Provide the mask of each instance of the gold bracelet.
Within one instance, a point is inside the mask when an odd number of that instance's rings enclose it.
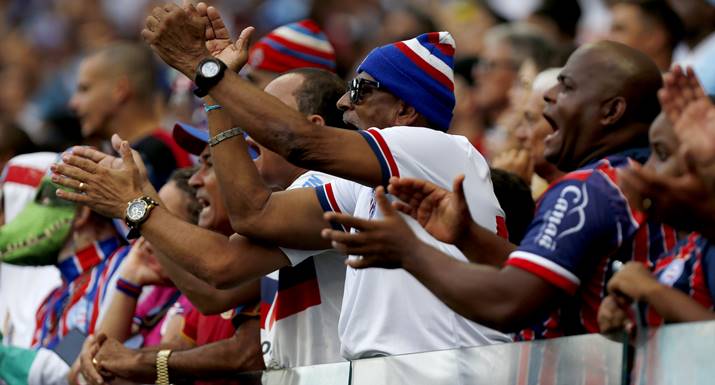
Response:
[[[156,385],[169,385],[169,374],[168,363],[169,357],[172,352],[169,348],[158,352],[156,358],[156,366],[157,376]]]

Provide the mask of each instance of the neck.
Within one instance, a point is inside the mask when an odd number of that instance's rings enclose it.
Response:
[[[59,253],[58,258],[58,262],[61,262],[71,257],[81,250],[88,247],[94,242],[105,240],[114,235],[116,235],[116,233],[112,226],[104,223],[102,224],[96,224],[93,226],[83,226],[84,228],[78,230],[74,230]]]
[[[129,143],[133,143],[149,135],[159,127],[160,121],[152,105],[149,109],[145,106],[136,106],[134,107],[127,107],[123,109],[122,113],[116,116],[110,129],[111,133],[116,133],[123,139],[128,141]]]
[[[286,178],[286,182],[282,187],[283,190],[287,189],[291,184],[301,176],[307,172],[308,170],[301,168],[296,168],[290,173],[288,178]]]
[[[554,181],[561,177],[564,173],[560,171],[557,167],[550,163],[546,162],[540,167],[535,167],[535,172],[548,183],[550,184]]]

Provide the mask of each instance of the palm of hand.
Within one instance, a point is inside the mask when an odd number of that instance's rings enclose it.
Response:
[[[418,220],[423,227],[434,237],[443,242],[452,244],[456,242],[461,228],[467,224],[461,211],[461,203],[456,194],[441,190],[433,193],[431,197],[423,201],[418,210]]]
[[[695,102],[690,104],[683,112],[677,121],[674,126],[675,131],[681,141],[690,149],[692,154],[697,162],[703,165],[709,164],[715,156],[715,106],[706,98],[702,98]]]

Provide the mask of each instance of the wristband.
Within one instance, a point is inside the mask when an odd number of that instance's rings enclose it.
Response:
[[[222,109],[222,106],[217,104],[211,105],[204,104],[204,111],[207,113],[214,110]]]
[[[142,291],[142,287],[126,280],[120,277],[116,281],[116,288],[117,290],[134,299],[138,299]]]
[[[243,130],[237,127],[230,129],[222,132],[209,139],[208,143],[211,148],[217,145],[221,142],[230,138],[243,134]]]

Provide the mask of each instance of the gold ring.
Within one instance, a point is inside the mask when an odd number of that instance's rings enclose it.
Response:
[[[100,366],[99,365],[99,363],[96,358],[92,358],[92,364],[96,367]]]
[[[80,182],[78,189],[81,191],[84,191],[85,185],[85,183],[84,182]]]
[[[641,203],[642,206],[644,210],[647,210],[651,208],[653,203],[652,204],[652,200],[649,198],[644,198]]]

